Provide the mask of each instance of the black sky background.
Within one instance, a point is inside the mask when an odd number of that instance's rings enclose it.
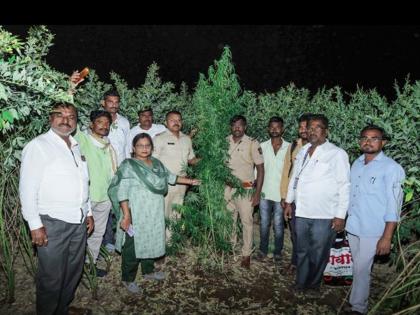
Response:
[[[411,80],[420,80],[420,26],[406,26],[305,25],[107,25],[46,25],[55,35],[54,44],[47,58],[47,62],[56,69],[69,74],[75,69],[80,69],[86,66],[95,69],[102,80],[109,82],[109,72],[113,70],[122,76],[132,88],[141,85],[144,81],[148,66],[154,61],[160,66],[160,76],[163,81],[171,81],[178,86],[184,80],[192,90],[198,80],[199,73],[207,73],[208,68],[221,54],[224,46],[228,45],[231,49],[236,70],[243,88],[257,92],[274,92],[293,81],[296,86],[307,88],[314,92],[323,87],[341,86],[346,92],[353,92],[358,85],[367,89],[376,87],[379,92],[391,99],[395,96],[393,85],[396,79],[401,86],[409,73]],[[30,25],[4,25],[5,29],[24,38]]]

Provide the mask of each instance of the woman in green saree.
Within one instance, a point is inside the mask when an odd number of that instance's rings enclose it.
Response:
[[[170,172],[158,159],[152,157],[153,145],[151,137],[145,133],[140,133],[133,140],[133,158],[123,161],[111,182],[108,192],[113,205],[114,212],[119,219],[117,227],[116,240],[116,248],[122,255],[122,282],[130,292],[139,294],[140,290],[135,281],[139,263],[141,264],[143,277],[147,279],[164,280],[164,272],[154,272],[154,259],[163,256],[165,252],[165,230],[164,207],[164,196],[167,192],[169,184],[176,184],[199,185],[199,180],[182,177],[178,177]]]

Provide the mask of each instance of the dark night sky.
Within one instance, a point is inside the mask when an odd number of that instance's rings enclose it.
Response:
[[[378,91],[389,97],[394,97],[393,86],[395,79],[402,84],[408,73],[412,80],[420,80],[420,26],[332,26],[314,25],[292,26],[283,25],[275,26],[254,25],[250,26],[161,25],[156,26],[78,25],[49,25],[48,28],[56,35],[53,46],[47,58],[49,64],[59,70],[67,73],[86,66],[96,69],[102,80],[108,81],[108,73],[113,70],[120,74],[133,87],[143,83],[148,66],[155,60],[160,67],[160,76],[165,81],[171,81],[178,85],[184,80],[191,89],[195,86],[200,72],[205,73],[214,60],[219,58],[224,45],[230,45],[236,70],[243,88],[259,92],[273,92],[291,82],[314,91],[323,86],[330,87],[337,85],[342,86],[345,91],[353,92],[357,84],[365,88],[377,87]],[[29,25],[6,25],[5,29],[23,37],[26,33]]]

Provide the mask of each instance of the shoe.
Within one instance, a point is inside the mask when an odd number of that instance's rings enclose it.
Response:
[[[101,269],[97,267],[96,268],[96,276],[101,278],[102,277],[106,276],[107,275],[107,271],[103,269]]]
[[[152,280],[161,281],[165,279],[166,277],[165,273],[161,271],[157,271],[152,273],[143,275],[143,278],[147,280]]]
[[[135,282],[132,282],[122,281],[122,284],[126,287],[128,291],[134,294],[142,293],[141,292],[141,290]]]
[[[113,244],[109,243],[105,245],[106,250],[107,248],[108,253],[112,254],[113,253],[115,252],[115,246]]]
[[[250,256],[244,256],[241,261],[241,267],[245,268],[246,269],[250,269]]]

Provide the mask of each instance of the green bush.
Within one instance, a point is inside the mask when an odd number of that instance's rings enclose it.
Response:
[[[225,139],[229,132],[229,119],[236,113],[245,114],[248,120],[248,134],[262,141],[268,138],[266,130],[268,119],[273,115],[279,115],[284,118],[286,126],[285,138],[290,141],[296,137],[297,117],[306,112],[324,113],[330,120],[330,140],[347,151],[352,162],[360,154],[357,142],[358,133],[368,122],[383,126],[392,138],[385,150],[388,155],[400,163],[408,174],[404,189],[406,193],[403,217],[396,234],[394,261],[401,271],[400,275],[373,309],[379,310],[386,301],[394,309],[408,308],[413,313],[418,306],[420,263],[419,253],[420,215],[419,202],[420,181],[418,161],[419,143],[420,82],[409,83],[408,79],[402,87],[396,86],[396,100],[389,101],[374,90],[367,91],[360,89],[351,94],[346,94],[338,87],[331,89],[321,88],[314,96],[305,88],[296,88],[293,84],[279,89],[277,93],[257,93],[250,91],[241,91],[233,66],[230,51],[226,47],[220,60],[210,67],[207,78],[202,74],[192,96],[184,83],[178,92],[172,82],[162,82],[158,75],[158,65],[152,64],[149,68],[144,84],[136,88],[129,88],[126,82],[116,73],[110,73],[112,82],[121,95],[121,111],[133,124],[137,124],[137,111],[142,108],[153,107],[156,122],[162,123],[167,110],[176,109],[183,113],[185,132],[194,131],[193,145],[202,161],[190,172],[202,179],[202,185],[188,194],[184,207],[179,210],[184,214],[181,220],[170,223],[174,231],[172,245],[191,245],[199,249],[199,258],[222,266],[224,254],[230,251],[229,237],[232,223],[223,199],[225,181],[233,181],[226,166],[228,145]],[[20,153],[23,147],[28,141],[47,130],[49,106],[56,100],[74,102],[79,109],[81,122],[86,123],[91,110],[98,108],[104,92],[111,88],[110,84],[103,83],[93,69],[74,97],[66,93],[69,88],[68,75],[52,69],[44,60],[54,36],[43,26],[31,28],[28,38],[24,42],[0,27],[0,171],[2,175],[0,185],[0,263],[7,276],[8,286],[8,300],[12,302],[14,291],[14,274],[13,265],[16,254],[20,249],[31,273],[35,267],[30,250],[31,246],[27,231],[21,216],[17,189]]]

